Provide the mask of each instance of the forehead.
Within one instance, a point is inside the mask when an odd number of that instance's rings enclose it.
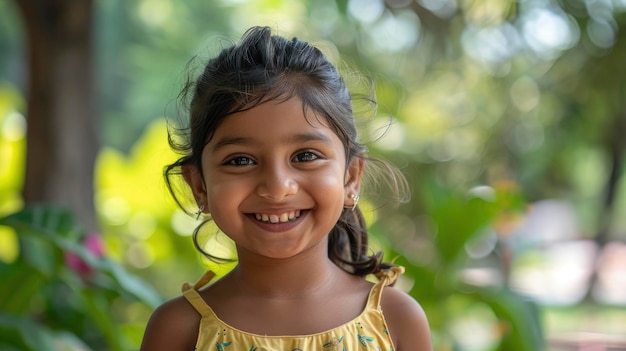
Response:
[[[303,104],[302,100],[297,97],[293,97],[286,100],[278,99],[261,103],[251,108],[236,112],[226,117],[217,129],[209,144],[216,142],[223,137],[241,136],[259,138],[267,137],[272,138],[284,137],[289,135],[313,133],[326,135],[330,139],[342,144],[338,137],[330,127],[326,118]]]

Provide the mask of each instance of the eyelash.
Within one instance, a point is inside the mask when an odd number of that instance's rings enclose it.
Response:
[[[242,167],[249,166],[255,164],[255,162],[252,158],[245,156],[237,156],[229,159],[223,164],[227,166]],[[304,151],[298,153],[293,157],[293,161],[298,163],[302,163],[311,162],[322,158],[320,155],[314,152],[310,151]],[[306,155],[307,160],[298,160],[298,158]],[[246,162],[240,162],[244,160]]]
[[[223,164],[227,166],[232,166],[239,167],[248,166],[254,164],[254,162],[250,157],[242,156],[237,156],[229,159]],[[241,163],[242,159],[243,160],[247,161],[245,163]]]
[[[321,158],[317,153],[310,151],[302,151],[304,152],[300,152],[294,156],[294,160],[298,158],[300,156],[306,155],[308,159],[303,161],[295,161],[298,162],[309,162],[317,160]]]

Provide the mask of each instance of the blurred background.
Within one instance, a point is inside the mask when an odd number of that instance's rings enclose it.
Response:
[[[341,68],[355,93],[364,88],[357,73],[374,81],[379,104],[376,114],[365,113],[362,133],[372,155],[385,157],[401,168],[412,187],[411,201],[397,208],[378,207],[379,189],[366,188],[363,203],[375,247],[385,249],[386,258],[406,267],[407,272],[398,285],[420,301],[429,316],[436,350],[589,351],[626,350],[626,34],[626,0],[184,0],[47,0],[0,0],[0,350],[137,350],[150,312],[163,300],[178,295],[181,283],[196,280],[208,267],[223,275],[230,267],[210,265],[194,251],[190,236],[197,222],[174,205],[162,179],[162,167],[176,158],[167,145],[166,118],[178,118],[177,95],[188,72],[187,62],[196,55],[202,62],[253,25],[269,25],[285,36],[297,36],[315,43]]]

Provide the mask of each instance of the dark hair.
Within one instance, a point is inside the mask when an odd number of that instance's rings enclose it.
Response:
[[[236,112],[247,110],[264,102],[276,99],[288,99],[296,95],[303,101],[303,109],[310,109],[326,119],[330,127],[337,135],[345,146],[345,153],[348,164],[355,157],[364,157],[365,148],[358,140],[354,120],[351,96],[341,75],[320,50],[306,42],[295,38],[291,40],[272,34],[269,27],[253,27],[246,32],[239,43],[223,49],[217,57],[209,60],[203,71],[195,80],[189,79],[180,96],[182,100],[189,101],[189,127],[182,129],[170,128],[169,141],[172,148],[184,156],[165,168],[166,183],[177,203],[184,208],[174,191],[170,176],[180,175],[182,165],[193,165],[201,172],[201,155],[204,148],[226,117]],[[332,261],[349,273],[363,276],[391,266],[382,262],[382,252],[369,254],[367,228],[359,207],[353,209],[344,209],[337,223],[329,234],[328,254]],[[224,262],[229,260],[212,256],[202,248],[198,241],[198,234],[202,224],[194,231],[194,243],[197,249],[210,259]]]

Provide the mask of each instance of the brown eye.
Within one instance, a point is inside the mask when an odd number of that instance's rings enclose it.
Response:
[[[253,160],[251,158],[243,156],[239,156],[230,159],[224,163],[224,165],[231,166],[246,166],[255,164]]]
[[[301,152],[294,156],[294,162],[308,162],[313,161],[320,158],[316,153],[308,151],[304,152]]]

